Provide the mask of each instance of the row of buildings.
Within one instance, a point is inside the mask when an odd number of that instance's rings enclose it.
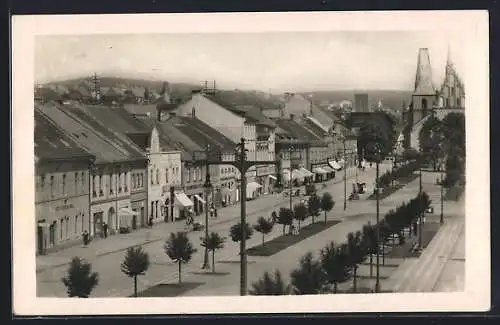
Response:
[[[274,192],[279,184],[287,186],[292,182],[297,185],[307,182],[320,182],[334,177],[336,170],[356,163],[356,137],[351,126],[347,127],[344,119],[324,110],[314,107],[308,99],[291,93],[286,104],[274,107],[251,101],[240,91],[220,91],[203,87],[182,103],[172,103],[167,90],[156,104],[93,104],[72,99],[54,100],[43,96],[43,90],[39,90],[35,96],[34,115],[35,119],[36,213],[37,252],[42,253],[79,242],[84,231],[96,238],[127,232],[159,222],[173,222],[187,216],[203,214],[207,206],[221,207],[239,202],[243,190],[249,200]],[[248,160],[264,162],[249,169],[246,174],[247,188],[240,189],[241,176],[237,168],[226,162],[235,160],[235,149],[241,138],[245,138]],[[212,185],[211,189],[204,188],[207,169]],[[206,159],[220,163],[207,165],[203,163]]]

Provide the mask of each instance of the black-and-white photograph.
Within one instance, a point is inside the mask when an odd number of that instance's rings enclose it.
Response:
[[[116,298],[236,296],[279,296],[464,292],[466,287],[466,189],[470,190],[466,173],[477,173],[469,168],[470,130],[465,128],[472,111],[489,107],[469,107],[474,80],[466,77],[474,59],[464,51],[467,36],[452,29],[444,30],[350,30],[242,32],[131,32],[42,34],[33,36],[33,106],[12,109],[33,110],[33,170],[34,214],[23,232],[32,237],[37,298]],[[475,159],[489,160],[487,155]]]

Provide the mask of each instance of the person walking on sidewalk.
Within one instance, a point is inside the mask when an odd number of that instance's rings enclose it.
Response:
[[[103,225],[103,230],[104,238],[107,238],[108,234],[108,226],[106,222],[104,222]]]
[[[85,247],[89,244],[89,232],[88,234],[87,230],[85,230],[82,235],[83,243]]]

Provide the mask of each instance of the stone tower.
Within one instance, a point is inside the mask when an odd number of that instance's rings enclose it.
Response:
[[[410,112],[412,124],[418,123],[433,107],[435,104],[436,94],[436,90],[433,85],[432,80],[432,70],[430,62],[429,52],[427,48],[420,48],[418,54],[418,58],[414,90],[412,95],[411,112]]]

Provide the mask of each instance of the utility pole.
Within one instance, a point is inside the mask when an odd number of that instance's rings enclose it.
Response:
[[[380,215],[379,206],[379,153],[378,148],[376,148],[377,152],[376,153],[376,226],[376,239],[377,243],[376,248],[376,279],[375,292],[378,293],[380,292],[380,235],[380,224],[379,217],[380,219],[379,213]]]
[[[344,204],[343,209],[346,210],[347,203],[347,199],[346,195],[347,191],[347,173],[346,175],[347,168],[346,149],[345,138],[343,138],[343,147],[344,165]]]
[[[420,209],[419,216],[419,248],[422,249],[423,249],[422,240],[422,224],[423,218],[422,191],[422,169],[420,165],[419,168],[419,211]]]
[[[204,186],[205,190],[205,242],[204,257],[204,261],[201,269],[210,269],[209,262],[209,258],[208,245],[206,245],[208,242],[208,233],[209,211],[208,198],[212,185],[210,180],[209,165],[210,167],[208,157],[210,150],[210,145],[207,145],[206,148],[206,178]]]
[[[240,295],[245,296],[247,292],[247,264],[246,241],[246,176],[246,160],[245,139],[241,137],[240,148],[241,152],[240,159],[241,188],[241,202],[240,206],[241,212],[241,218],[240,222],[241,226],[241,231],[240,252],[241,256],[240,261]]]
[[[444,214],[443,210],[444,186],[444,179],[443,170],[443,166],[441,166],[441,173],[440,192],[440,196],[441,200],[440,205],[441,210],[440,213],[440,223],[441,225],[444,224]]]

